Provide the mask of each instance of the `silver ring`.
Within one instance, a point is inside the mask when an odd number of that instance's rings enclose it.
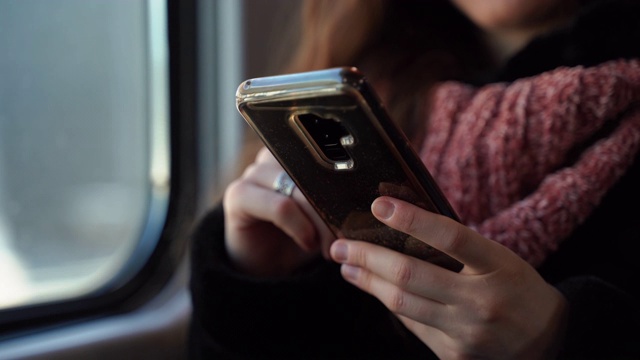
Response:
[[[295,184],[286,172],[282,171],[278,176],[273,183],[273,189],[278,193],[282,194],[286,196],[291,196],[295,187]]]

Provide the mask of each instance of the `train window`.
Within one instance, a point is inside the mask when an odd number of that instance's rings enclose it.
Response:
[[[48,0],[2,0],[0,6],[0,193],[0,309],[68,300],[118,286],[133,277],[145,263],[154,249],[166,215],[169,191],[169,92],[166,5],[164,1],[57,0],[54,5]]]

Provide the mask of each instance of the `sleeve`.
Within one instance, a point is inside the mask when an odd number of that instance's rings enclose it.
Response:
[[[636,273],[640,273],[640,265],[636,251],[640,224],[637,220],[637,212],[625,210],[640,201],[640,189],[637,185],[640,180],[640,158],[637,155],[635,163],[616,186],[612,188],[592,215],[575,233],[560,246],[557,252],[548,259],[543,268],[539,269],[547,281],[556,286],[569,301],[570,309],[563,355],[559,358],[568,359],[640,359],[640,289]]]
[[[634,297],[618,288],[598,278],[590,276],[571,277],[556,285],[569,301],[570,307],[566,335],[559,359],[640,359],[640,313],[638,309],[638,304]]]
[[[378,300],[354,287],[342,279],[337,265],[321,259],[304,272],[288,278],[268,279],[257,279],[235,272],[229,264],[224,245],[223,211],[221,204],[202,219],[192,237],[191,250],[191,275],[190,286],[193,308],[190,332],[189,352],[192,359],[204,359],[317,358],[365,358],[369,359],[415,357],[434,358],[432,352],[403,326]]]

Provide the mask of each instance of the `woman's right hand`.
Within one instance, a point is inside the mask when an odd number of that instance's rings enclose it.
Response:
[[[232,263],[240,270],[252,275],[267,276],[287,275],[317,256],[322,252],[327,258],[329,246],[335,238],[297,188],[293,192],[289,197],[274,191],[273,182],[283,170],[277,161],[264,146],[258,153],[255,162],[248,166],[242,175],[228,186],[224,194],[223,200],[225,215],[225,245]]]

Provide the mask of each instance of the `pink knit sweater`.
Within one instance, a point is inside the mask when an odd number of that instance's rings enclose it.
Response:
[[[499,83],[477,88],[454,82],[447,82],[438,87],[429,110],[429,122],[420,155],[463,221],[487,237],[504,244],[536,267],[590,215],[607,192],[632,164],[638,153],[640,144],[640,61],[618,60],[593,67],[560,68],[537,76],[508,83]],[[600,130],[613,126],[613,131],[597,136]]]

